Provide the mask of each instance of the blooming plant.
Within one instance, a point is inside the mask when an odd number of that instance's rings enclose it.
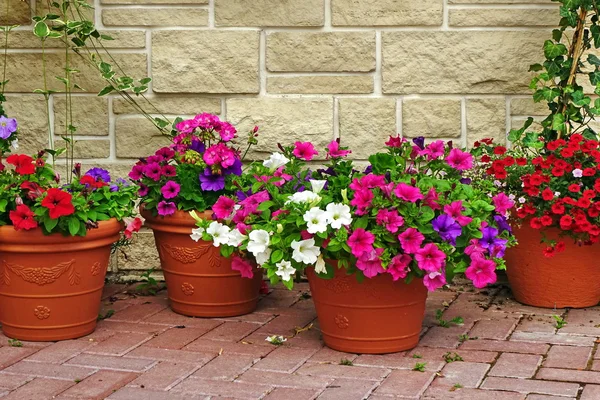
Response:
[[[506,213],[514,204],[502,193],[491,199],[485,191],[474,189],[462,175],[473,167],[473,156],[440,140],[426,146],[422,137],[412,143],[398,137],[391,137],[387,144],[389,152],[374,154],[369,159],[370,164],[364,172],[359,172],[347,157],[350,151],[334,140],[327,148],[327,163],[324,169],[309,171],[303,164],[317,154],[312,144],[299,142],[276,153],[262,163],[255,163],[250,167],[254,178],[251,190],[236,198],[221,197],[215,205],[217,221],[199,221],[191,237],[212,240],[215,245],[220,245],[222,254],[228,256],[234,253],[234,268],[251,275],[253,261],[265,269],[272,283],[281,281],[290,289],[293,285],[293,278],[308,267],[313,267],[321,278],[332,278],[336,265],[361,280],[389,273],[394,280],[420,278],[430,291],[445,285],[456,273],[463,272],[479,288],[496,281],[495,269],[504,267],[502,257],[511,240],[510,229],[506,223]]]
[[[122,178],[112,181],[108,171],[94,167],[81,176],[80,165],[76,164],[74,174],[75,178],[71,183],[60,186],[57,173],[45,162],[45,151],[40,151],[35,158],[22,154],[12,154],[5,160],[11,167],[0,172],[0,225],[12,225],[15,230],[32,230],[38,228],[45,234],[60,232],[65,235],[78,236],[85,236],[89,229],[97,227],[98,222],[114,218],[120,221],[129,220],[125,232],[126,238],[131,238],[132,233],[141,229],[141,220],[133,217],[137,188]]]
[[[170,216],[177,210],[189,211],[194,210],[203,211],[213,206],[220,195],[237,191],[234,181],[242,174],[242,156],[240,151],[232,146],[237,132],[233,126],[214,115],[203,113],[192,119],[180,121],[176,123],[171,145],[157,150],[154,155],[142,159],[135,164],[128,176],[140,185],[139,194],[145,209],[161,216]],[[247,152],[251,145],[255,144],[257,128],[249,133]]]

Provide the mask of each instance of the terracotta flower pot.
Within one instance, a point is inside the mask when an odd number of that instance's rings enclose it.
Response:
[[[543,250],[548,246],[540,242],[542,238],[540,231],[532,228],[527,223],[523,227],[514,229],[514,234],[519,244],[507,250],[506,255],[507,274],[515,299],[521,303],[537,307],[552,308],[562,308],[566,307],[579,308],[594,306],[600,302],[600,245],[584,246],[578,246],[569,241],[569,237],[559,238],[559,228],[542,229],[547,239],[564,240],[567,244],[565,251],[556,254],[550,258],[543,256]]]
[[[358,283],[354,275],[347,275],[345,269],[336,269],[334,279],[320,279],[310,267],[307,274],[324,342],[330,348],[344,352],[377,354],[397,352],[414,348],[418,343],[424,317],[427,290],[419,279],[415,279],[408,286],[401,280],[394,282],[389,274],[379,275],[371,279],[365,279],[363,283]]]
[[[98,229],[89,230],[85,237],[71,237],[60,234],[44,235],[40,229],[29,231],[15,231],[12,226],[0,226],[0,320],[4,334],[9,337],[29,341],[53,341],[77,338],[91,333],[95,328],[100,306],[101,296],[112,244],[118,240],[123,225],[115,219],[100,222]]]
[[[159,254],[172,310],[177,313],[189,316],[204,317],[226,317],[243,315],[254,311],[257,305],[262,277],[262,269],[255,268],[253,279],[243,278],[239,272],[231,269],[231,260],[220,255],[219,249],[210,242],[201,241],[195,242],[190,238],[191,230],[196,227],[195,221],[187,212],[179,211],[168,217],[154,217],[148,212],[142,210],[142,215],[146,220],[146,225],[153,229],[156,244]],[[210,218],[211,212],[198,214],[205,218]]]

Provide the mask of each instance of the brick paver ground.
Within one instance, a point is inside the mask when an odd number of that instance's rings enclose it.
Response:
[[[21,400],[68,399],[146,400],[229,399],[351,400],[368,398],[375,400],[408,399],[530,400],[600,400],[600,353],[595,352],[600,334],[600,306],[584,310],[559,310],[537,309],[516,303],[503,283],[482,291],[456,285],[448,290],[430,294],[420,346],[410,351],[387,355],[361,355],[336,352],[323,346],[313,305],[306,284],[298,284],[293,292],[276,288],[263,297],[256,313],[242,317],[222,319],[200,319],[181,316],[169,311],[165,291],[151,297],[136,296],[130,286],[112,285],[106,287],[102,315],[113,309],[113,315],[99,322],[97,331],[85,338],[57,343],[22,342],[22,348],[11,345],[6,337],[0,335],[0,398]],[[441,327],[435,316],[437,309],[444,310],[444,321],[460,315],[464,324]],[[274,346],[265,341],[266,336],[274,334],[289,337],[283,346]],[[561,316],[568,323],[558,330],[553,315]]]

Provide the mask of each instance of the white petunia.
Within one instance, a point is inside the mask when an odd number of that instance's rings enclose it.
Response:
[[[269,260],[272,252],[273,251],[269,248],[267,248],[266,251],[255,255],[254,255],[257,263],[260,267],[261,266]]]
[[[317,194],[321,192],[325,186],[327,182],[326,180],[312,180],[312,179],[308,182],[310,182],[312,189],[313,192]]]
[[[247,236],[242,234],[238,229],[232,229],[229,234],[228,236],[228,240],[227,244],[231,246],[238,247],[240,246],[243,241],[247,238]]]
[[[299,241],[294,240],[291,244],[293,251],[292,257],[295,261],[310,265],[317,263],[317,258],[320,254],[320,249],[315,246],[315,242],[313,238],[305,240]]]
[[[581,169],[577,168],[572,171],[573,178],[574,177],[581,178],[583,175],[583,171]]]
[[[312,202],[321,200],[321,197],[317,194],[311,191],[304,190],[306,191],[298,192],[294,193],[289,199],[286,203],[287,204],[291,202],[294,203],[312,203]]]
[[[13,149],[16,150],[19,148],[18,139],[15,138],[10,144]]]
[[[224,244],[228,244],[230,228],[214,220],[209,226],[206,231],[213,239],[213,246],[217,247]]]
[[[327,271],[325,262],[322,256],[323,255],[319,255],[315,266],[315,272],[318,273],[326,273]]]
[[[326,208],[326,214],[328,221],[332,228],[336,229],[340,229],[344,225],[350,225],[352,221],[352,217],[350,211],[350,207],[347,205],[339,203],[329,203]]]
[[[255,230],[249,233],[249,242],[247,246],[247,250],[256,256],[258,254],[262,253],[266,251],[270,242],[270,237],[268,232],[264,230]]]
[[[202,236],[205,230],[202,227],[198,227],[200,228],[192,229],[192,234],[190,235],[191,239],[197,242],[202,239]]]
[[[294,273],[296,272],[296,269],[292,267],[291,263],[290,261],[282,260],[282,261],[276,264],[276,265],[278,269],[275,273],[276,275],[280,276],[283,281],[289,281]]]
[[[327,231],[327,217],[326,212],[322,210],[317,207],[313,207],[308,211],[304,214],[303,218],[307,225],[307,231],[312,234],[323,232]]]
[[[269,158],[263,162],[263,166],[267,167],[268,168],[272,171],[274,171],[280,167],[287,164],[290,160],[282,154],[277,152],[272,154]]]

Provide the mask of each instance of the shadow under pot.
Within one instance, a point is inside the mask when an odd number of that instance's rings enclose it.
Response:
[[[45,236],[39,228],[28,231],[16,231],[13,226],[0,226],[0,320],[4,334],[11,338],[29,341],[54,341],[78,338],[94,332],[101,303],[101,297],[112,246],[119,238],[123,225],[115,219],[99,222],[98,229],[90,229],[85,237],[64,236],[58,233]]]
[[[560,237],[561,230],[557,228],[544,228],[540,230],[531,228],[527,219],[521,227],[514,227],[513,232],[518,242],[517,246],[507,249],[505,257],[506,263],[506,271],[513,294],[516,300],[521,303],[532,306],[546,308],[583,308],[597,305],[600,301],[600,244],[584,245],[579,246],[567,237]],[[545,257],[543,251],[549,245],[541,243],[542,233],[547,240],[565,241],[566,247],[564,251],[555,253],[552,257]]]
[[[391,275],[387,274],[378,275],[371,279],[367,278],[360,284],[354,275],[347,275],[345,268],[338,269],[335,262],[330,262],[335,268],[335,273],[332,279],[319,278],[311,267],[306,271],[323,339],[326,345],[335,350],[352,353],[380,354],[397,352],[411,349],[417,346],[424,318],[427,290],[420,279],[415,279],[408,285],[402,279],[394,282]]]
[[[143,209],[140,214],[146,219],[145,224],[153,230],[155,241],[166,283],[171,307],[174,312],[184,315],[199,317],[227,317],[243,315],[253,312],[257,305],[262,278],[262,270],[255,267],[253,279],[243,278],[239,272],[231,269],[231,259],[222,257],[218,248],[210,242],[200,240],[196,242],[190,238],[191,231],[196,227],[194,219],[186,212],[177,210],[172,216],[155,216]],[[202,218],[211,219],[212,211],[197,214]]]

